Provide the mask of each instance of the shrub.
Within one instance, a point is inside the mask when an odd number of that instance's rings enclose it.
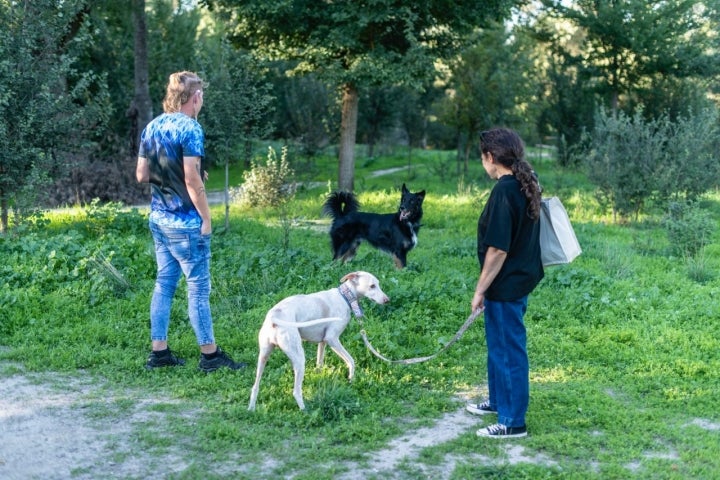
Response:
[[[594,130],[588,144],[588,148],[584,154],[584,161],[590,180],[598,186],[600,201],[611,206],[614,214],[626,217],[639,214],[648,198],[652,195],[654,188],[654,174],[657,163],[662,159],[665,136],[665,122],[659,121],[645,122],[640,110],[630,117],[621,112],[617,114],[608,114],[602,109],[596,117]]]
[[[717,109],[707,109],[693,115],[678,119],[669,125],[664,160],[658,164],[656,179],[659,197],[663,204],[674,197],[683,197],[690,200],[694,200],[702,194],[711,190],[719,185],[718,180],[720,176],[720,163],[717,158],[720,151],[720,119]]]
[[[625,217],[639,214],[648,203],[663,205],[670,200],[680,198],[692,200],[718,186],[720,166],[716,159],[718,148],[718,111],[709,109],[701,112],[671,121],[666,115],[654,120],[646,120],[640,109],[631,117],[623,113],[610,114],[600,110],[596,118],[594,131],[583,139],[585,146],[581,153],[589,178],[598,188],[598,196],[601,203],[612,207],[613,213]]]
[[[297,187],[293,181],[294,173],[287,160],[287,147],[283,147],[281,158],[278,160],[275,150],[269,146],[266,164],[262,165],[251,160],[251,168],[243,173],[244,182],[239,195],[241,202],[254,206],[279,206],[285,203],[294,196]]]
[[[671,202],[663,222],[673,253],[688,258],[694,257],[702,248],[710,243],[712,234],[715,228],[715,224],[709,212],[700,208],[697,203],[687,202]]]

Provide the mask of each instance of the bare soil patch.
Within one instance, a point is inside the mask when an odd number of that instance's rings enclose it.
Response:
[[[163,435],[161,418],[169,413],[152,409],[160,403],[143,392],[115,391],[95,381],[58,374],[5,374],[0,364],[0,478],[7,480],[44,479],[149,478],[163,472],[159,478],[171,473],[180,473],[188,467],[182,440],[178,439],[160,454],[146,452],[136,439],[136,427],[149,428],[154,434]],[[382,450],[368,453],[368,462],[346,464],[347,473],[338,480],[359,480],[374,476],[391,479],[407,478],[400,466],[417,459],[424,449],[451,441],[478,428],[482,420],[467,413],[462,408],[447,414],[431,426],[415,429],[393,440]],[[449,455],[440,466],[422,468],[428,478],[448,478],[457,462],[470,460],[491,465],[494,460],[478,455],[471,459]],[[549,459],[528,456],[521,445],[508,445],[507,461],[553,464]],[[229,459],[224,465],[216,464],[215,472],[231,475],[247,472],[247,459]],[[263,458],[254,466],[261,471],[273,472],[279,463],[279,459]],[[179,414],[191,421],[199,413],[189,408]]]

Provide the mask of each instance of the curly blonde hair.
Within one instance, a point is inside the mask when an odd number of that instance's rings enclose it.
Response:
[[[202,90],[204,86],[204,82],[198,75],[193,72],[187,71],[183,71],[170,74],[165,97],[163,101],[163,109],[165,113],[172,113],[180,111],[181,106],[187,102],[198,90]]]

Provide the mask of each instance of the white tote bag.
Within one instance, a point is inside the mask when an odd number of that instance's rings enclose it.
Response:
[[[570,263],[582,252],[565,208],[558,197],[542,198],[540,214],[540,239],[541,257],[543,266],[547,266]]]

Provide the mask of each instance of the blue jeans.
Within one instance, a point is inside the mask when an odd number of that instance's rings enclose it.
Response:
[[[210,267],[210,235],[201,235],[199,228],[189,229],[181,229],[166,227],[149,222],[155,246],[157,266],[157,275],[150,308],[151,330],[151,340],[167,341],[171,306],[180,277],[184,274],[187,286],[189,321],[195,333],[199,346],[215,343],[209,300],[211,287],[209,265]]]
[[[525,417],[529,402],[529,367],[526,331],[523,318],[527,308],[528,295],[515,301],[501,302],[485,300],[484,320],[488,354],[487,360],[489,397],[490,405],[498,411],[498,422],[508,427],[516,427],[525,426]]]

